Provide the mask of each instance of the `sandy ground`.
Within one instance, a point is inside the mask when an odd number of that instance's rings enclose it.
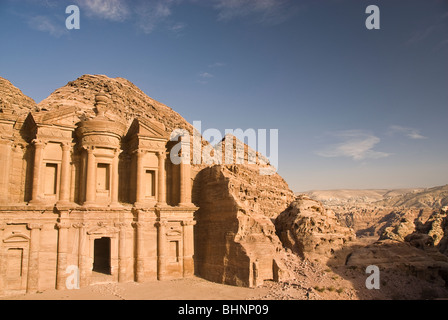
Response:
[[[264,287],[252,289],[219,284],[207,281],[197,277],[192,278],[168,281],[157,281],[140,284],[136,283],[118,283],[98,284],[76,290],[50,290],[40,293],[6,297],[0,298],[4,300],[238,300],[255,299],[258,297],[266,295],[269,289]]]

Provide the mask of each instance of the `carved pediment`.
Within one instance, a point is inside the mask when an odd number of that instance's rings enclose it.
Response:
[[[148,119],[142,118],[136,118],[132,123],[128,131],[127,136],[129,138],[135,135],[151,138],[167,140],[169,138],[163,127],[163,125],[154,121]]]
[[[74,126],[80,120],[77,114],[78,108],[73,106],[69,106],[71,107],[66,107],[62,109],[54,111],[44,113],[41,118],[41,122],[47,124],[51,124],[64,126]]]

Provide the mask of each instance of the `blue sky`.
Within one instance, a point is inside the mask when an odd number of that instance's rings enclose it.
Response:
[[[84,74],[101,74],[128,79],[153,98],[173,108],[191,123],[196,120],[202,121],[202,128],[233,129],[279,129],[279,159],[278,170],[295,192],[313,189],[427,187],[448,184],[448,2],[439,0],[377,1],[347,0],[167,0],[139,1],[109,0],[34,1],[0,0],[0,74],[38,102],[60,87]],[[380,30],[369,30],[365,27],[366,7],[373,4],[380,8]],[[80,8],[80,30],[67,30],[65,8],[72,3]]]

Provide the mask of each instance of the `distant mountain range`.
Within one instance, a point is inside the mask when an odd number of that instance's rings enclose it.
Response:
[[[354,205],[365,205],[383,207],[427,208],[432,208],[437,209],[448,205],[448,185],[429,188],[386,189],[366,189],[354,190],[348,189],[326,190],[313,190],[296,194],[304,194],[329,206]]]

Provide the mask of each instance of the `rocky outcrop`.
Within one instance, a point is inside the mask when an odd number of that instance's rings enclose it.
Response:
[[[425,234],[431,239],[432,245],[438,247],[443,254],[448,254],[447,250],[448,240],[448,220],[447,215],[448,211],[448,207],[443,207],[440,211],[433,214],[422,227],[418,229],[416,233]]]
[[[257,165],[216,165],[202,170],[197,176],[194,183],[197,197],[194,201],[200,208],[197,213],[196,238],[195,251],[196,269],[199,275],[209,280],[222,283],[252,287],[260,284],[267,279],[273,279],[280,280],[288,277],[288,272],[282,261],[282,244],[276,234],[272,219],[286,209],[288,205],[293,199],[293,193],[289,189],[285,181],[278,175],[264,176],[259,174]]]
[[[402,218],[396,225],[389,227],[385,228],[379,239],[380,240],[385,240],[387,239],[399,241],[405,241],[405,238],[411,234],[415,231],[415,225],[413,221],[411,219],[407,218]]]
[[[380,237],[380,240],[384,240],[389,239],[403,242],[407,242],[416,247],[423,249],[430,247],[438,248],[442,253],[447,254],[448,234],[447,208],[445,207],[438,212],[433,212],[423,224],[420,220],[416,225],[409,217],[403,217],[401,220],[394,223],[389,227],[384,229],[384,230]]]
[[[16,87],[8,80],[0,77],[0,113],[10,113],[16,116],[25,116],[31,111],[37,110],[35,101],[31,98],[22,93],[22,91]]]
[[[295,253],[302,257],[309,257],[319,256],[330,257],[347,242],[355,239],[355,234],[351,229],[341,226],[333,212],[327,209],[319,202],[311,199],[305,196],[300,196],[289,207],[276,218],[275,223],[277,233],[284,246],[290,249]]]
[[[358,237],[378,237],[382,235],[386,229],[398,225],[403,219],[411,222],[416,226],[424,224],[425,222],[435,211],[429,208],[419,209],[413,208],[379,208],[381,207],[364,208],[340,206],[331,206],[341,224],[354,229]]]

